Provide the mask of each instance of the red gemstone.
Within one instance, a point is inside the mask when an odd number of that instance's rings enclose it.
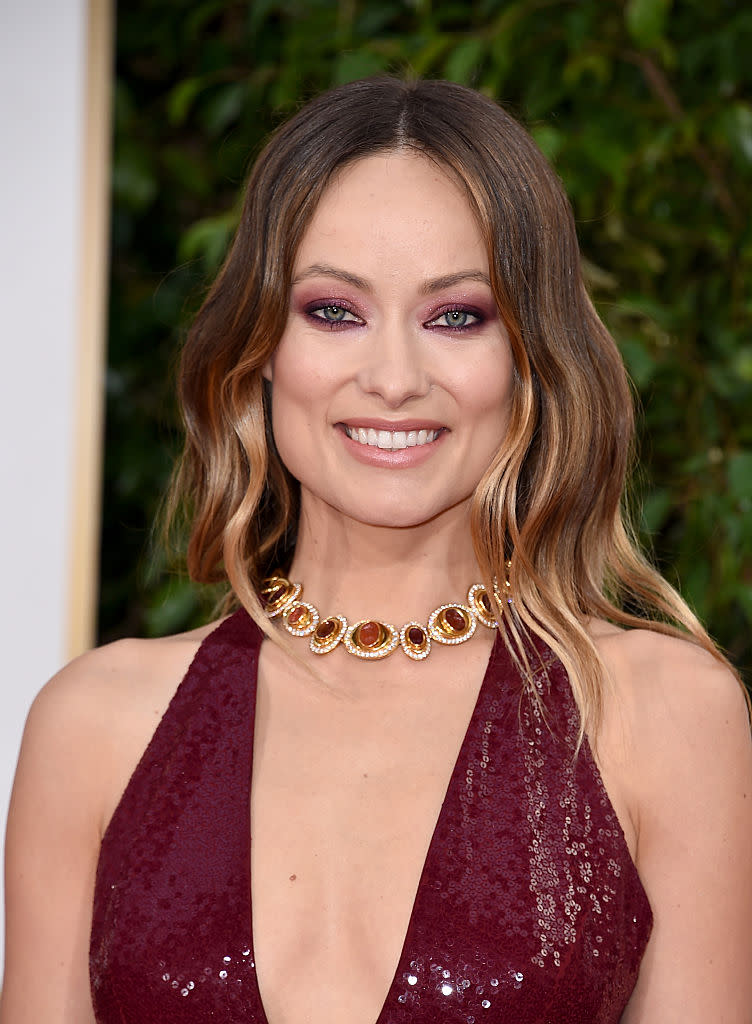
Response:
[[[310,616],[308,610],[303,606],[297,606],[289,615],[287,620],[289,625],[296,627],[300,625]]]
[[[267,603],[273,603],[279,601],[287,594],[287,590],[283,585],[273,590],[266,598]]]
[[[363,646],[369,648],[374,647],[379,641],[381,634],[381,630],[379,624],[374,621],[369,621],[364,623],[358,628],[357,635],[358,642]]]
[[[488,614],[492,614],[492,608],[488,594],[485,590],[480,593],[479,602],[483,610]]]
[[[327,619],[318,626],[315,632],[316,639],[325,640],[332,636],[338,626],[334,619]]]
[[[453,631],[458,633],[463,632],[466,628],[466,624],[465,617],[459,609],[455,608],[450,608],[445,610],[444,617],[445,622]]]
[[[407,638],[411,644],[417,647],[421,647],[425,644],[426,638],[424,631],[420,627],[414,626],[407,631]]]

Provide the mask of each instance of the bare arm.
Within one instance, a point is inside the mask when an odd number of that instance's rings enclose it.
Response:
[[[637,682],[617,689],[627,691],[627,771],[638,828],[637,866],[654,913],[654,927],[634,994],[622,1019],[623,1024],[752,1024],[752,739],[742,692],[729,672],[703,652],[683,642],[645,635],[629,637],[626,658],[615,657],[615,678],[628,671]]]
[[[0,1024],[95,1024],[89,985],[88,957],[95,881],[101,836],[157,724],[202,639],[215,624],[164,640],[123,640],[85,655],[61,671],[39,694],[28,717],[11,801],[6,847],[6,961],[3,992],[0,1001]]]
[[[107,772],[102,734],[107,725],[101,722],[91,678],[103,660],[100,652],[94,652],[65,669],[47,685],[34,702],[27,721],[11,800],[6,845],[6,961],[0,1013],[0,1024],[94,1024],[88,977],[88,951],[94,881],[99,848],[103,781]]]

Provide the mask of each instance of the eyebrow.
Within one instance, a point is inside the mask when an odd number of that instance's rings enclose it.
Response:
[[[468,281],[474,281],[482,283],[491,288],[491,283],[488,275],[481,271],[477,270],[467,270],[443,276],[426,281],[421,288],[422,294],[430,294],[456,285]]]
[[[295,285],[312,277],[322,276],[335,278],[366,292],[370,293],[374,290],[368,281],[348,271],[325,264],[313,264],[296,276],[292,283]],[[421,286],[420,290],[422,294],[431,294],[467,281],[474,281],[484,284],[490,288],[492,284],[487,274],[479,270],[465,270],[427,280]]]

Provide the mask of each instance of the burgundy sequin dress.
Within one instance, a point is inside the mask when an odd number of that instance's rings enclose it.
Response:
[[[616,1024],[631,994],[651,927],[652,913],[587,743],[573,759],[578,718],[562,666],[554,661],[541,688],[553,730],[544,723],[533,702],[521,697],[522,685],[501,641],[497,638],[427,855],[399,963],[376,1024]],[[255,971],[251,911],[249,810],[257,664],[262,633],[242,610],[223,623],[204,641],[132,777],[104,837],[98,866],[90,954],[92,995],[98,1024],[266,1024]]]

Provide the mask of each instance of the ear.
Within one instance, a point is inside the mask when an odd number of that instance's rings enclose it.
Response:
[[[272,375],[272,361],[270,358],[264,365],[262,369],[262,376],[267,382],[271,383],[273,378]]]

